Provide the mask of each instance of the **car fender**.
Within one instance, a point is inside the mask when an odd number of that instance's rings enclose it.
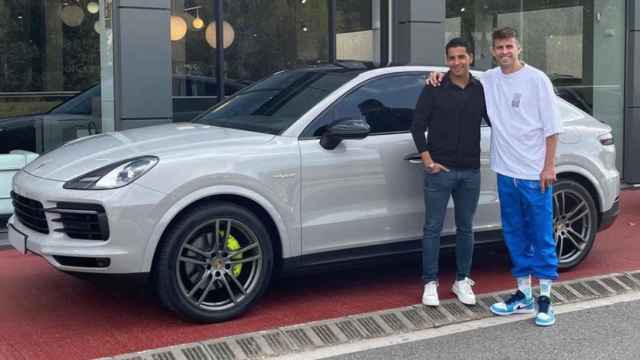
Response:
[[[603,206],[606,204],[610,203],[610,201],[606,201],[602,190],[603,186],[594,175],[583,167],[578,165],[572,164],[564,164],[556,166],[556,174],[561,175],[564,173],[574,173],[582,176],[593,184],[598,196],[599,203]]]
[[[291,256],[289,247],[284,244],[291,244],[285,224],[277,209],[263,196],[253,190],[238,186],[230,185],[215,185],[197,190],[179,199],[166,211],[162,217],[156,224],[146,246],[143,265],[142,272],[147,272],[151,271],[153,260],[159,241],[170,223],[179,213],[190,205],[202,199],[217,195],[234,195],[244,197],[253,201],[263,207],[272,218],[277,228],[282,245],[283,257],[287,257]]]

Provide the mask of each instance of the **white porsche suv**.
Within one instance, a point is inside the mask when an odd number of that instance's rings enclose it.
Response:
[[[415,105],[428,73],[444,69],[420,66],[361,69],[328,66],[280,72],[242,91],[188,123],[175,123],[92,136],[73,141],[35,160],[14,176],[12,196],[15,213],[8,223],[10,242],[19,251],[41,255],[56,268],[68,273],[87,274],[149,273],[162,303],[184,317],[197,322],[223,321],[243,313],[265,289],[275,271],[294,271],[305,266],[421,250],[424,205],[422,192],[423,170],[409,131]],[[557,98],[565,130],[560,136],[557,163],[559,181],[555,187],[555,233],[561,268],[570,268],[581,262],[590,251],[597,231],[610,224],[618,213],[619,179],[610,127]],[[477,243],[501,241],[496,176],[488,167],[490,127],[482,127],[482,190],[474,223]],[[455,223],[449,212],[445,221],[443,246],[454,246]]]

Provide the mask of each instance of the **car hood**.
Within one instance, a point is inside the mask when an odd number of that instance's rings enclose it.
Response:
[[[174,155],[182,151],[191,151],[200,147],[204,151],[213,151],[217,148],[229,146],[252,146],[266,142],[272,139],[275,135],[190,123],[172,123],[117,132],[107,133],[81,138],[70,142],[55,150],[40,157],[25,167],[24,171],[32,175],[50,180],[67,181],[112,163],[140,156],[149,155],[159,156],[161,162],[164,156]]]

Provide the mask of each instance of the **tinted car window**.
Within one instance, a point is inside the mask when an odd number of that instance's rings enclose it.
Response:
[[[209,109],[217,103],[218,85],[215,79],[203,76],[179,75],[173,77],[173,122],[187,122],[192,120],[205,110]],[[248,85],[247,84],[233,80],[225,79],[225,96],[230,96]]]
[[[338,120],[360,118],[366,120],[371,128],[371,134],[393,133],[409,131],[418,98],[424,86],[425,74],[405,74],[401,75],[388,76],[370,81],[356,90],[339,100],[330,110],[314,121],[306,131],[304,136],[320,136],[328,125]]]
[[[304,70],[302,71],[290,71],[278,73],[267,79],[241,91],[235,96],[197,119],[194,122],[223,127],[227,127],[274,134],[279,134],[286,129],[308,110],[336,89],[360,73],[362,71],[352,70],[312,71]]]

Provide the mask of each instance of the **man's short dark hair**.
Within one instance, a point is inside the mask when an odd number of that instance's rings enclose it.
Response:
[[[514,39],[518,40],[518,36],[517,32],[514,28],[507,26],[506,26],[494,30],[492,34],[492,44],[496,45],[495,44],[496,39],[497,40],[501,40],[514,38]]]
[[[467,54],[472,55],[472,50],[469,43],[464,38],[460,37],[457,37],[452,39],[446,44],[445,51],[445,55],[448,56],[448,50],[451,48],[464,47]]]

